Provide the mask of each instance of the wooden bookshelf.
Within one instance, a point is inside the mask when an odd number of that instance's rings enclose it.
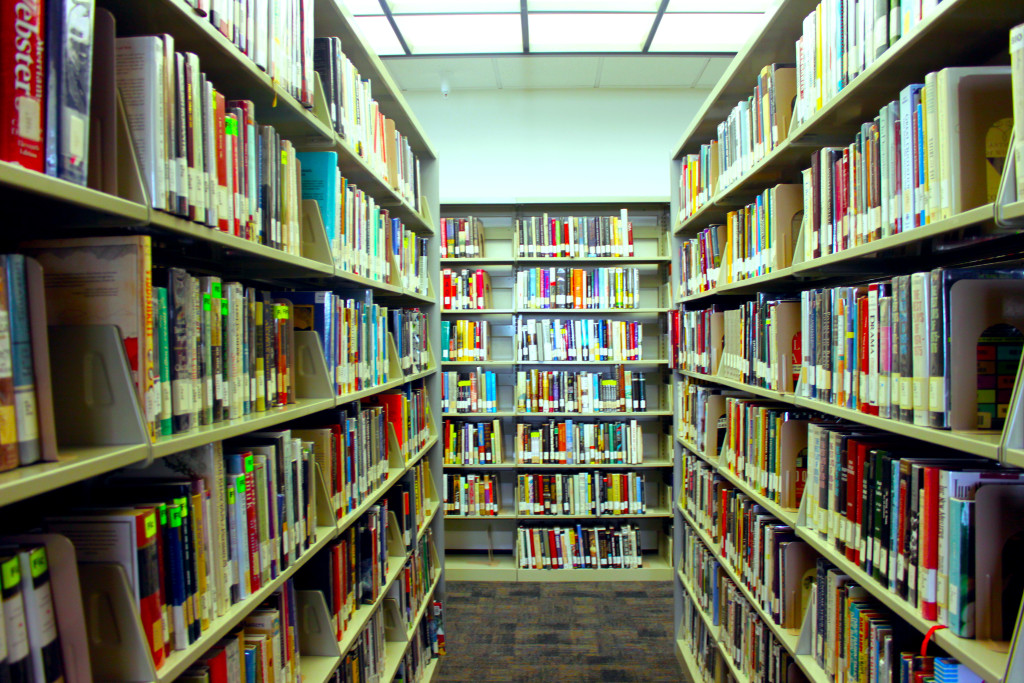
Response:
[[[739,52],[671,153],[673,264],[681,274],[678,246],[710,225],[723,223],[728,213],[753,201],[761,193],[779,183],[801,183],[801,171],[809,167],[812,153],[825,146],[850,144],[862,126],[909,84],[923,81],[925,74],[950,66],[1005,64],[1009,29],[1024,21],[1024,7],[1014,3],[977,0],[943,0],[818,111],[793,125],[779,144],[690,215],[681,217],[678,186],[683,159],[717,136],[717,126],[740,100],[749,97],[762,67],[772,63],[794,63],[794,43],[803,32],[802,21],[818,4],[805,0],[782,0],[766,13],[764,25]],[[935,267],[992,262],[1020,252],[1020,232],[1010,223],[1024,219],[1024,202],[1000,195],[995,201],[935,222],[806,261],[799,247],[789,267],[731,282],[720,281],[712,290],[687,293],[678,280],[671,282],[674,303],[694,311],[714,304],[729,309],[764,292],[792,295],[808,289],[866,282]],[[901,436],[919,443],[926,454],[931,447],[942,447],[1016,466],[1024,466],[1024,373],[1018,376],[1005,426],[1000,430],[940,430],[871,415],[801,395],[748,385],[726,375],[677,370],[675,376],[742,391],[747,394]],[[782,508],[763,496],[716,457],[708,457],[682,435],[681,404],[677,404],[676,427],[672,435],[677,454],[675,484],[680,491],[685,479],[681,456],[691,452],[710,466],[713,472],[796,532],[799,536],[900,620],[923,634],[937,624],[922,617],[919,608],[906,602],[847,559],[805,523],[803,511]],[[949,630],[936,630],[932,642],[988,682],[1008,683],[1024,676],[1020,615],[1011,644],[954,637]],[[768,628],[810,681],[825,683],[829,678],[812,657],[808,639],[779,628],[725,558],[718,560]],[[687,599],[699,611],[700,602],[676,555],[675,588],[676,655],[692,680],[713,680],[679,629]],[[681,549],[684,524],[714,553],[718,548],[683,507],[676,505],[674,546]],[[741,680],[724,650],[728,671]]]
[[[352,17],[339,0],[314,1],[316,36],[341,36],[344,50],[371,85],[382,112],[394,121],[420,162],[420,198],[411,203],[369,165],[323,116],[322,91],[316,82],[312,109],[295,99],[184,0],[98,0],[97,5],[114,13],[118,35],[171,34],[177,51],[195,53],[211,82],[230,99],[252,100],[258,123],[271,125],[299,151],[337,151],[341,172],[411,230],[428,237],[428,291],[412,291],[396,281],[381,281],[345,272],[331,258],[322,222],[301,226],[304,241],[312,230],[312,243],[303,243],[300,254],[291,254],[149,207],[138,173],[139,162],[127,145],[119,145],[119,195],[108,194],[0,162],[0,194],[12,217],[33,229],[4,237],[5,247],[16,248],[17,240],[32,237],[67,237],[138,233],[151,235],[157,265],[180,265],[192,271],[219,275],[272,289],[373,292],[375,302],[388,307],[418,307],[428,315],[429,347],[440,346],[439,268],[435,220],[439,213],[437,153],[385,67],[356,28]],[[350,527],[420,463],[427,463],[428,490],[442,475],[439,363],[433,358],[421,372],[391,377],[386,383],[337,396],[314,389],[331,385],[322,357],[304,386],[315,387],[285,406],[203,426],[148,442],[138,406],[123,406],[116,433],[77,434],[66,425],[78,411],[88,414],[89,406],[69,405],[67,397],[55,396],[59,460],[0,472],[0,505],[12,510],[32,509],[36,498],[50,506],[64,487],[101,481],[103,476],[144,465],[196,447],[267,429],[412,384],[425,386],[431,400],[429,436],[399,467],[393,457],[385,480],[339,518],[315,511],[316,540],[272,580],[218,616],[187,649],[175,651],[146,680],[169,683],[181,675],[267,598]],[[331,654],[303,654],[297,663],[304,683],[327,683],[395,583],[413,554],[403,547],[392,547],[376,604],[357,609],[339,643],[331,636]],[[414,534],[418,543],[430,534],[435,571],[420,608],[393,643],[389,641],[384,683],[392,680],[433,600],[444,600],[444,528],[439,500],[427,499],[423,522]],[[134,394],[134,386],[121,386],[110,379],[131,377],[123,359],[111,369],[109,355],[97,361],[112,390]],[[153,667],[147,653],[131,652],[133,668]],[[424,669],[418,681],[429,681],[437,671],[436,661]],[[101,354],[83,341],[82,354]]]

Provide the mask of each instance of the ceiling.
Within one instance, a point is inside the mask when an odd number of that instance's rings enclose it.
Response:
[[[500,54],[679,54],[708,56],[735,53],[762,23],[764,12],[774,0],[346,0],[346,5],[372,48],[380,56],[422,57],[431,55]]]
[[[711,88],[724,73],[732,56],[629,55],[537,55],[418,57],[383,58],[387,68],[401,90],[440,92],[442,85],[453,94],[466,90],[603,88],[608,89],[670,89]]]

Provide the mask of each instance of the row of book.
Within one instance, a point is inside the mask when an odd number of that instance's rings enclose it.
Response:
[[[317,37],[312,39],[309,58],[322,83],[331,124],[336,132],[385,184],[409,204],[418,210],[420,206],[420,173],[419,160],[413,152],[408,138],[397,130],[394,120],[386,117],[373,97],[371,80],[362,77],[343,50],[342,40],[337,37]]]
[[[553,464],[576,465],[638,465],[644,463],[644,443],[642,425],[636,420],[613,422],[583,423],[570,420],[550,420],[529,425],[522,423],[517,424],[514,439],[515,462],[522,465],[546,465]],[[470,422],[446,419],[444,423],[444,461],[446,465],[487,465],[504,463],[500,420]]]
[[[1021,300],[1023,270],[1013,269],[975,268],[939,268],[865,286],[803,291],[800,301],[802,362],[798,394],[828,401],[863,412],[937,428],[963,428],[999,429],[1004,422],[1024,339],[1021,335],[1021,321],[1006,308],[980,310],[976,302],[987,297],[1006,302]],[[960,354],[968,353],[978,361],[974,377],[955,372]],[[958,412],[974,419],[954,425]]]
[[[293,143],[281,137],[273,127],[258,124],[254,104],[247,100],[228,100],[207,78],[195,53],[175,52],[175,40],[170,34],[118,38],[116,45],[117,86],[123,96],[130,132],[151,206],[253,241],[297,255],[301,253],[301,183],[299,165]]]
[[[549,268],[533,268],[517,271],[515,281],[515,300],[521,309],[631,309],[639,307],[640,293],[639,269],[623,267],[583,268],[553,267]]]
[[[443,457],[445,465],[483,465],[504,463],[501,421],[497,419],[489,421],[467,421],[453,420],[445,418],[442,427]]]
[[[682,604],[680,634],[696,661],[698,669],[695,673],[704,681],[737,681],[733,673],[737,666],[732,656],[732,643],[720,641],[719,628],[713,623],[710,627],[704,615],[708,612],[696,604],[688,593],[684,591],[681,597]],[[762,683],[805,683],[808,679],[792,656],[767,629],[761,629],[756,650],[753,642],[749,644],[752,657],[756,654],[757,667],[743,666],[745,679]],[[747,621],[750,628],[757,629],[760,621]],[[723,615],[737,616],[736,611],[723,610]],[[736,606],[741,608],[745,603],[741,602]],[[725,652],[729,652],[729,658],[727,662]]]
[[[497,474],[457,473],[444,473],[444,508],[446,516],[495,516],[503,513],[499,478]]]
[[[936,9],[941,0],[927,0],[923,2],[900,0],[885,2],[857,2],[852,5],[842,0],[825,0],[803,19],[803,32],[795,43],[796,83],[794,117],[798,123],[806,121],[835,98],[875,61]]]
[[[755,300],[746,302],[735,309],[722,312],[724,339],[718,373],[723,376],[784,392],[792,392],[801,372],[803,338],[797,331],[797,302],[759,292]]]
[[[520,526],[517,530],[516,555],[519,569],[620,569],[641,568],[643,564],[643,549],[641,543],[641,529],[635,525],[625,524],[592,527],[579,524],[572,526]]]
[[[722,345],[722,312],[715,306],[698,309],[693,309],[684,305],[680,305],[669,311],[667,336],[670,350],[669,359],[670,368],[705,374],[713,374],[717,371]]]
[[[632,225],[628,218],[628,211],[624,207],[617,216],[582,217],[578,216],[556,217],[545,214],[516,220],[517,257],[562,258],[599,257],[634,257]]]
[[[393,216],[380,200],[359,187],[341,174],[338,153],[333,151],[307,152],[298,153],[297,158],[301,165],[301,199],[316,201],[326,232],[334,262],[342,271],[381,282],[398,285],[421,294],[428,292],[428,240],[405,228],[401,220]]]
[[[780,144],[788,136],[793,107],[792,102],[796,87],[796,71],[791,65],[771,64],[764,66],[758,75],[751,95],[736,104],[725,119],[717,125],[716,139],[701,145],[699,152],[686,155],[681,160],[681,172],[678,191],[680,203],[678,220],[683,221],[704,207],[717,193],[733,184],[754,165]]]
[[[464,218],[444,217],[440,218],[440,258],[484,258],[486,242],[482,220],[478,217],[469,216]]]
[[[1024,472],[999,466],[988,460],[956,456],[940,451],[923,458],[908,444],[868,429],[811,423],[808,428],[807,522],[808,526],[927,618],[940,622],[961,637],[995,640],[1010,640],[1016,615],[1003,608],[1022,596],[1016,579],[1018,568],[1007,562],[1000,551],[1020,530],[1018,511],[1022,508]],[[996,584],[991,580],[994,576],[1004,577]]]
[[[995,200],[1000,181],[1002,161],[1006,156],[1012,119],[1010,67],[953,67],[926,74],[924,82],[903,87],[898,99],[886,104],[872,121],[864,122],[851,145],[824,148],[812,154],[811,167],[803,172],[804,215],[810,219],[804,241],[804,258],[815,258],[939,221]]]
[[[558,421],[552,420],[527,425],[522,423],[516,425],[515,443],[516,461],[520,464],[564,464],[568,465],[619,464],[638,465],[644,463],[644,450],[643,431],[640,422],[634,419],[627,421],[606,421],[594,423],[582,423],[571,420]]]
[[[465,269],[457,270],[446,268],[441,270],[442,294],[442,309],[447,310],[477,310],[488,309],[492,307],[491,281],[489,273],[481,269]]]
[[[493,371],[484,371],[479,367],[474,371],[466,372],[446,371],[441,374],[442,386],[441,410],[445,413],[493,413],[498,411],[498,400],[497,377]]]
[[[645,478],[643,474],[634,472],[595,472],[517,474],[517,514],[524,515],[642,515],[647,513]]]
[[[780,184],[762,192],[754,201],[743,208],[728,213],[725,224],[710,226],[679,245],[680,272],[679,293],[684,296],[710,291],[719,286],[778,271],[791,265],[801,225],[802,186],[798,184]]]
[[[587,371],[545,371],[536,369],[516,372],[516,411],[528,413],[551,413],[562,412],[575,413],[642,412],[647,411],[647,382],[645,373],[632,371],[620,365],[608,370],[595,372]]]
[[[517,316],[515,323],[515,337],[518,350],[518,360],[534,362],[557,361],[627,361],[640,360],[643,355],[643,323],[634,321],[622,321],[606,319],[581,319],[573,320],[545,319]]]
[[[441,362],[454,361],[460,362],[469,361],[490,361],[490,322],[485,320],[480,321],[470,320],[458,320],[452,321],[446,320],[441,322]]]

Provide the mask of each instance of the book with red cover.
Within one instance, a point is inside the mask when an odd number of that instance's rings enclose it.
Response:
[[[29,170],[44,172],[45,71],[47,62],[44,58],[44,4],[42,0],[31,2],[16,0],[0,0],[0,70],[9,76],[3,80],[0,104],[0,160],[17,164]]]

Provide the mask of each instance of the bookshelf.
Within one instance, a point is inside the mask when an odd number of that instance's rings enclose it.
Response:
[[[120,334],[114,325],[50,327],[48,351],[54,378],[63,378],[53,400],[58,460],[24,466],[0,473],[0,502],[5,512],[4,535],[32,528],[44,516],[76,504],[110,504],[102,498],[109,477],[146,474],[171,458],[257,433],[300,426],[367,399],[409,388],[426,390],[423,427],[414,439],[400,445],[393,428],[385,424],[381,480],[355,501],[335,500],[320,463],[309,465],[307,487],[310,514],[308,543],[276,575],[246,596],[228,603],[186,647],[172,650],[159,667],[153,662],[128,580],[116,565],[79,565],[83,603],[94,606],[87,620],[88,634],[60,634],[83,645],[77,661],[91,664],[97,680],[172,682],[199,663],[217,643],[234,632],[267,599],[310,570],[396,490],[416,480],[423,495],[409,545],[400,536],[388,538],[388,554],[373,600],[354,609],[342,631],[316,629],[332,620],[321,590],[290,590],[302,619],[293,624],[299,645],[293,670],[308,683],[330,681],[377,620],[385,642],[378,680],[391,681],[403,670],[404,680],[430,681],[438,661],[419,662],[427,621],[433,621],[433,604],[444,599],[443,516],[435,485],[442,475],[439,362],[432,352],[440,344],[436,218],[439,214],[437,153],[385,67],[356,28],[354,20],[340,0],[301,0],[315,16],[315,37],[340,36],[344,52],[363,78],[369,80],[381,113],[393,120],[419,162],[419,196],[410,197],[333,128],[319,74],[309,84],[310,102],[303,103],[213,26],[208,16],[185,0],[100,0],[95,4],[114,15],[118,36],[169,34],[178,51],[197,54],[205,75],[227,98],[252,101],[258,123],[270,125],[299,152],[336,152],[339,171],[408,229],[427,239],[427,289],[406,286],[391,254],[391,277],[378,279],[353,273],[335,261],[316,201],[295,199],[302,212],[294,254],[151,207],[122,110],[117,118],[117,192],[101,192],[0,161],[0,191],[11,219],[32,229],[4,232],[4,252],[17,252],[22,239],[144,235],[151,239],[154,267],[186,267],[190,273],[230,278],[269,291],[327,291],[355,298],[371,292],[376,303],[391,308],[419,308],[427,319],[426,358],[417,371],[403,371],[386,321],[383,341],[391,358],[386,381],[352,391],[335,390],[335,370],[326,364],[324,341],[314,332],[294,332],[292,402],[150,439]],[[407,618],[393,609],[408,567],[426,567],[427,578],[417,588],[418,606]]]
[[[795,44],[805,31],[804,19],[822,4],[797,0],[781,0],[767,14],[764,26],[738,53],[672,151],[673,305],[680,311],[731,311],[770,292],[779,300],[796,299],[811,289],[857,285],[933,268],[991,264],[1019,252],[1020,205],[1005,179],[994,200],[921,225],[811,258],[802,251],[810,229],[803,210],[793,223],[793,258],[787,265],[729,277],[720,272],[683,282],[682,245],[781,183],[801,183],[817,149],[850,145],[868,122],[909,84],[924,82],[926,74],[951,66],[1007,64],[1008,31],[1024,19],[1024,10],[1012,4],[948,0],[935,6],[814,111],[793,122],[780,141],[725,186],[706,189],[700,207],[688,211],[680,190],[687,158],[719,136],[718,126],[740,101],[749,97],[765,65],[795,63]],[[806,490],[796,506],[783,506],[766,491],[767,481],[733,468],[738,457],[730,446],[734,421],[720,432],[716,423],[730,397],[756,401],[792,415],[851,425],[850,431],[919,451],[923,456],[946,451],[950,457],[974,456],[1005,465],[1024,466],[1024,419],[1021,370],[1017,375],[1004,426],[999,429],[939,429],[880,416],[808,395],[801,382],[792,387],[745,382],[722,358],[731,341],[729,327],[710,317],[709,367],[699,371],[682,356],[672,369],[677,384],[674,428],[675,460],[674,549],[676,656],[695,681],[718,680],[723,672],[741,681],[749,678],[707,603],[698,579],[686,566],[702,553],[717,560],[712,570],[735,591],[729,603],[741,602],[744,623],[759,624],[800,681],[832,681],[815,654],[816,625],[813,606],[797,616],[795,628],[783,628],[765,598],[774,593],[752,582],[750,565],[734,555],[712,523],[718,520],[698,499],[688,498],[687,486],[720,487],[749,519],[746,504],[790,529],[793,537],[848,578],[894,623],[909,632],[906,649],[920,650],[924,635],[941,623],[923,615],[921,603],[903,597],[876,574],[850,558],[850,539],[828,536],[812,517]],[[999,641],[961,637],[940,626],[930,638],[934,647],[986,681],[1014,681],[1022,676],[1020,605],[1012,603],[1007,617],[1017,625]],[[692,403],[686,398],[690,385],[695,386]],[[959,361],[973,367],[972,357]],[[835,543],[846,543],[845,554]]]
[[[672,414],[671,387],[662,380],[669,375],[663,324],[671,299],[667,286],[669,255],[665,202],[625,198],[621,201],[584,200],[560,203],[528,200],[500,203],[443,205],[441,216],[452,221],[471,217],[479,222],[484,253],[441,258],[442,271],[484,270],[489,276],[490,296],[487,309],[442,310],[443,320],[488,325],[487,360],[466,360],[459,356],[441,363],[442,371],[472,373],[480,369],[495,373],[496,401],[492,412],[445,411],[442,417],[456,429],[475,430],[496,422],[501,430],[501,462],[468,461],[457,451],[446,457],[445,476],[452,486],[471,477],[484,477],[496,491],[501,507],[488,514],[446,514],[446,577],[461,580],[512,581],[630,581],[670,580],[671,572],[669,557],[671,501],[667,476],[671,465],[672,442],[665,430]],[[517,554],[522,529],[615,523],[636,524],[644,559],[641,567],[549,569],[528,568]],[[516,405],[516,378],[518,372],[617,372],[621,370],[646,373],[646,409],[617,412],[541,412]],[[516,294],[517,275],[538,267],[636,268],[639,289],[634,308],[544,309],[527,306]],[[593,464],[546,462],[517,454],[517,429],[547,429],[550,422],[587,426],[634,421],[641,431],[643,461],[607,460]],[[618,215],[625,207],[633,227],[633,256],[539,257],[521,249],[517,222],[546,216],[588,218]],[[609,325],[640,324],[642,356],[617,355],[627,360],[582,360],[582,355],[558,360],[528,360],[516,331],[517,322],[556,320],[560,326],[607,320]],[[645,506],[642,513],[564,513],[530,514],[525,507],[524,476],[557,478],[568,488],[576,477],[628,476],[630,472],[643,478]]]

